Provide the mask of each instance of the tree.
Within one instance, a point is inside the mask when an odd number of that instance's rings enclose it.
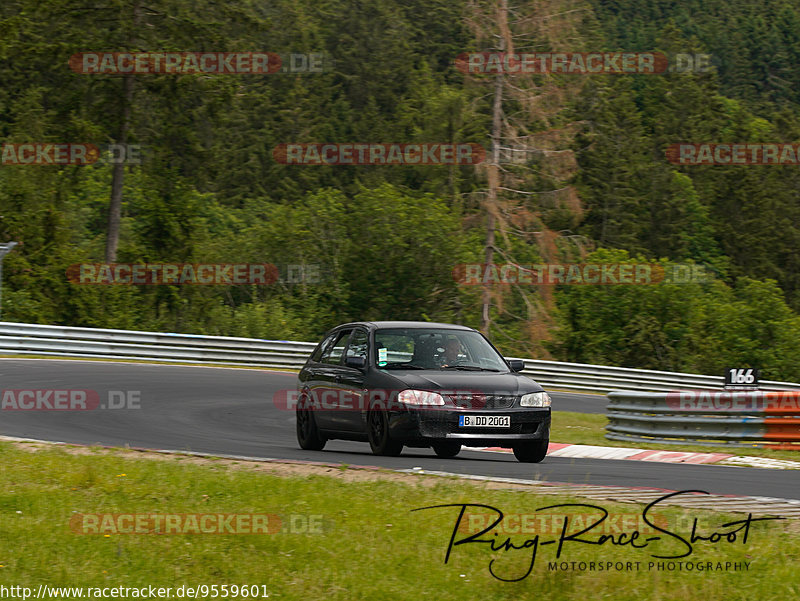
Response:
[[[575,189],[568,181],[574,175],[575,161],[570,145],[575,129],[565,112],[570,95],[576,94],[583,82],[557,75],[530,73],[501,68],[477,78],[478,90],[490,97],[491,130],[487,160],[483,168],[488,186],[480,195],[480,205],[485,221],[484,263],[490,266],[499,255],[505,262],[518,263],[520,259],[512,254],[513,237],[535,247],[547,261],[570,255],[562,250],[570,246],[558,245],[557,239],[574,240],[569,231],[577,222],[571,218],[580,213],[580,201]],[[574,52],[580,43],[578,24],[585,6],[565,0],[543,4],[526,3],[511,10],[506,0],[493,0],[488,2],[476,1],[469,3],[468,21],[478,47],[496,57],[512,56],[517,52],[552,50],[562,45]],[[493,315],[519,320],[516,310],[509,311],[502,289],[486,282],[481,301],[481,330],[485,333],[492,331]],[[520,296],[515,305],[525,313],[525,320],[542,324],[547,322],[546,291],[544,296],[532,295],[519,286],[512,286],[513,294]],[[534,329],[537,339],[544,334],[540,327]],[[570,248],[580,254],[581,246]]]

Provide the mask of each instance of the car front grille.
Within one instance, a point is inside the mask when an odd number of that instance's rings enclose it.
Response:
[[[453,394],[448,396],[455,406],[461,409],[507,409],[513,407],[517,397],[514,395],[485,395],[477,393],[471,394]]]

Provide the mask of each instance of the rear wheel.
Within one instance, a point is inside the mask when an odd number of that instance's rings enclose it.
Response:
[[[397,456],[401,454],[403,447],[402,443],[392,440],[389,435],[388,418],[386,411],[374,405],[370,410],[368,416],[368,439],[373,454],[387,456]]]
[[[314,415],[308,401],[307,397],[302,397],[299,401],[296,410],[296,425],[297,439],[300,447],[305,450],[322,450],[326,444],[327,440],[319,434]]]
[[[530,463],[540,463],[546,456],[549,443],[549,439],[542,439],[519,444],[513,446],[513,451],[515,456],[519,462]]]
[[[432,444],[432,447],[437,456],[441,458],[452,458],[458,455],[461,449],[461,444],[457,442],[449,441]]]

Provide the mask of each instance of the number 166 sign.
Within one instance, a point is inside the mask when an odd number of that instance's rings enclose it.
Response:
[[[725,370],[725,386],[752,387],[758,388],[760,374],[760,370],[753,368],[729,368]]]

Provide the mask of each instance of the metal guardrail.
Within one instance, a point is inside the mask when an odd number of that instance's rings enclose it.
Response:
[[[691,442],[707,445],[744,446],[764,446],[800,449],[800,391],[792,390],[775,391],[715,390],[684,390],[665,393],[647,393],[631,391],[612,392],[608,394],[609,401],[607,412],[606,438],[613,440],[675,444]]]
[[[156,361],[172,363],[199,363],[219,365],[240,365],[276,368],[299,369],[317,344],[303,342],[262,340],[258,339],[104,329],[54,326],[0,322],[0,354],[33,355]]]
[[[724,378],[715,376],[603,366],[596,365],[524,359],[526,366],[522,373],[529,375],[544,387],[574,391],[586,391],[607,393],[618,390],[645,391],[672,391],[686,388],[724,390]],[[796,383],[762,380],[760,386],[764,390],[800,390],[800,383]]]
[[[198,335],[56,326],[7,322],[0,322],[0,355],[31,355],[153,361],[172,363],[200,363],[212,365],[238,365],[296,370],[304,364],[316,343]],[[615,390],[667,391],[686,388],[723,389],[723,378],[693,374],[528,359],[524,359],[526,366],[523,372],[547,388],[605,393]],[[800,389],[800,384],[782,382],[762,381],[762,388],[767,390]]]

